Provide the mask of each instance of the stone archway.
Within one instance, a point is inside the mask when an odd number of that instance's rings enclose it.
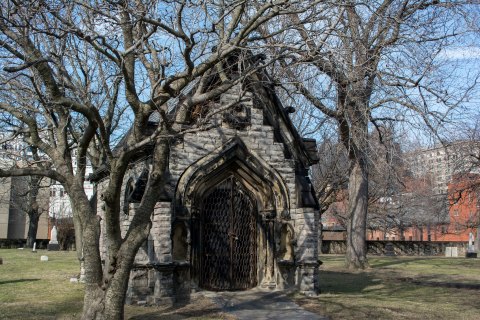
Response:
[[[276,246],[276,226],[282,221],[290,221],[290,193],[284,180],[278,172],[254,153],[248,150],[243,142],[237,137],[194,163],[184,171],[180,178],[175,191],[174,210],[175,219],[189,221],[190,232],[189,249],[190,276],[192,287],[199,287],[212,290],[241,290],[259,286],[273,288],[277,285],[276,276],[276,261],[278,257]],[[228,273],[230,268],[235,269],[236,265],[229,262],[218,265],[229,265],[222,270],[215,265],[205,264],[206,255],[211,254],[202,247],[205,240],[203,232],[205,228],[205,200],[210,196],[214,197],[216,191],[227,179],[232,179],[240,192],[246,194],[255,207],[253,214],[254,218],[255,239],[254,243],[255,261],[245,268],[245,274],[251,275],[248,279],[244,274],[240,280],[230,280]],[[217,239],[212,241],[229,243],[231,237],[223,230],[223,240]],[[211,270],[221,274],[206,275],[205,270]],[[232,259],[214,256],[215,259]],[[226,244],[222,250],[226,250],[230,246]],[[224,279],[217,283],[218,278]],[[218,206],[225,206],[226,202]]]
[[[206,289],[215,290],[242,290],[252,288],[257,285],[257,242],[256,223],[257,209],[256,202],[252,196],[234,175],[230,176],[213,187],[201,200],[200,225],[200,269],[199,286]]]

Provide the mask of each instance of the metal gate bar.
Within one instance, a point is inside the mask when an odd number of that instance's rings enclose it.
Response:
[[[205,288],[213,290],[239,290],[251,288],[257,285],[256,266],[257,256],[256,237],[255,205],[249,193],[238,181],[233,175],[219,184],[202,200],[202,242],[201,247],[202,253],[200,285]]]

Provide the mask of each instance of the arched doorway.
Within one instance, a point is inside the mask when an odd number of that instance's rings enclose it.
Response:
[[[203,288],[213,290],[243,290],[257,286],[257,213],[257,206],[253,196],[249,192],[234,175],[230,176],[213,187],[200,199],[200,238],[201,242],[200,249],[200,270],[199,285]]]

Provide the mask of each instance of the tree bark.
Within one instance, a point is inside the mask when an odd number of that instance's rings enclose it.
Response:
[[[82,317],[83,320],[92,319],[104,319],[103,315],[104,289],[102,285],[102,272],[99,248],[100,226],[100,219],[97,217],[93,217],[83,225],[83,247],[85,271],[85,286],[84,303]]]
[[[34,212],[28,212],[29,220],[29,224],[27,236],[26,247],[29,248],[33,248],[34,243],[36,242],[36,238],[38,227],[39,218],[40,216],[37,211],[32,211]]]
[[[347,246],[345,262],[347,268],[358,269],[363,269],[369,266],[368,265],[366,247],[366,226],[368,202],[368,170],[365,163],[364,165],[361,161],[356,161],[350,174],[348,192],[349,192],[348,215],[349,217],[347,229]]]

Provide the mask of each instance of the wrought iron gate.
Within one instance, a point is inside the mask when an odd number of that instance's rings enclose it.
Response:
[[[202,201],[202,228],[200,286],[212,290],[240,290],[254,287],[257,283],[257,268],[256,223],[255,204],[249,193],[238,181],[235,177],[231,176],[216,186]]]

